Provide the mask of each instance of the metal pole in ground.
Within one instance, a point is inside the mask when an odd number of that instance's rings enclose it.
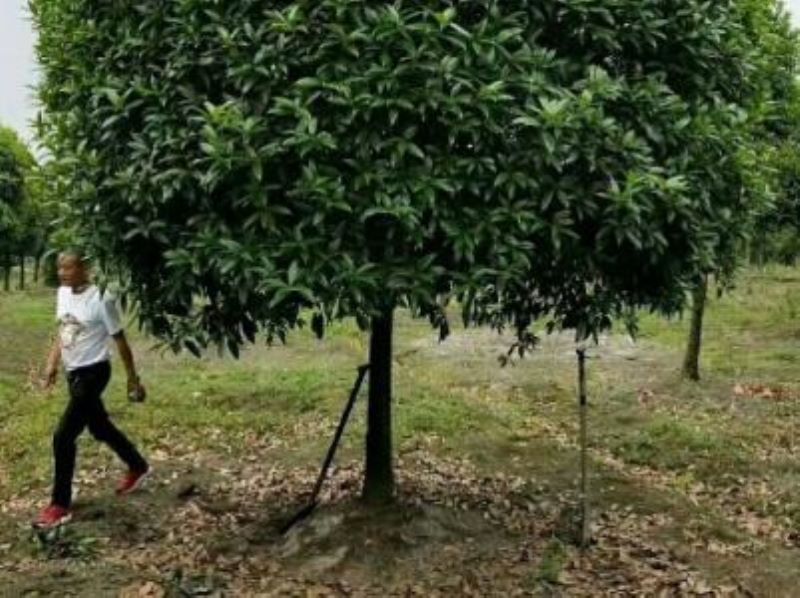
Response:
[[[580,466],[581,470],[580,489],[580,507],[581,517],[580,544],[582,549],[586,549],[591,541],[591,528],[588,489],[588,469],[587,424],[588,406],[586,386],[586,348],[578,348],[577,353],[578,358],[579,398],[580,436]]]

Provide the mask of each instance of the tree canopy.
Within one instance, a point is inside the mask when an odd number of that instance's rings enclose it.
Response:
[[[745,210],[746,195],[725,192],[743,182],[737,152],[743,142],[739,130],[756,63],[740,3],[690,0],[401,2],[372,4],[342,0],[281,3],[251,0],[228,5],[212,2],[33,2],[45,78],[40,92],[46,111],[43,132],[55,157],[72,166],[72,199],[100,261],[123,280],[146,326],[178,347],[226,341],[234,348],[254,335],[259,326],[279,335],[297,323],[303,307],[317,311],[316,322],[349,315],[365,319],[389,299],[441,322],[442,298],[466,292],[467,320],[513,321],[520,330],[540,316],[590,333],[608,325],[612,316],[640,306],[671,311],[682,305],[686,281],[716,262],[715,244]]]
[[[35,163],[31,153],[13,129],[0,125],[0,202],[9,209],[14,209],[20,206],[26,197],[25,177]]]

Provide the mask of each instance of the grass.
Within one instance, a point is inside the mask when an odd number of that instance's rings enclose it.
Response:
[[[563,543],[555,537],[546,547],[542,558],[535,576],[535,582],[547,585],[557,585],[562,571],[567,559],[567,550]]]
[[[708,535],[735,542],[741,533],[716,503],[697,506],[692,495],[698,484],[722,496],[736,488],[763,482],[767,495],[736,493],[738,506],[800,527],[800,509],[797,505],[800,404],[800,270],[778,267],[744,272],[734,292],[710,302],[704,339],[701,383],[684,383],[678,375],[688,322],[643,316],[638,345],[632,346],[624,337],[611,336],[590,353],[590,438],[593,456],[611,455],[626,468],[642,467],[669,480],[667,491],[595,463],[593,486],[598,509],[625,502],[641,512],[665,512]],[[261,459],[308,467],[318,463],[368,347],[366,336],[349,322],[333,325],[320,343],[307,330],[292,336],[285,347],[250,347],[239,361],[213,355],[202,358],[158,354],[150,341],[132,332],[135,354],[150,395],[144,406],[126,402],[121,364],[114,362],[115,375],[105,398],[116,422],[151,454],[209,455],[222,462],[247,458],[258,440]],[[539,351],[526,360],[501,370],[496,361],[508,341],[486,331],[458,331],[445,344],[437,344],[435,332],[401,314],[398,322],[395,373],[395,438],[400,454],[421,445],[443,455],[466,457],[485,471],[534,476],[551,492],[574,491],[577,426],[573,351],[565,338],[546,339]],[[53,328],[54,292],[42,288],[0,297],[0,500],[31,493],[45,497],[50,473],[50,435],[66,400],[63,382],[49,398],[29,385],[31,369],[43,362]],[[563,547],[556,542],[547,548],[535,581],[554,585],[564,562]],[[794,400],[778,401],[734,395],[736,384],[759,384],[794,391]],[[362,402],[345,437],[342,459],[358,458],[363,449],[364,411]],[[81,464],[116,467],[105,450],[85,437],[80,446]],[[732,561],[726,566],[708,565],[718,575],[737,575],[737,567],[754,567],[746,561]]]
[[[719,298],[713,297],[704,327],[705,343],[703,353],[703,361],[707,374],[723,378],[752,378],[798,385],[797,368],[800,356],[796,349],[800,334],[800,269],[770,266],[762,270],[749,270],[742,275],[733,291]],[[641,338],[655,340],[676,350],[683,350],[688,322],[680,319],[669,321],[652,316],[643,319]]]
[[[618,444],[611,444],[612,452],[626,461],[636,465],[646,465],[660,469],[679,470],[704,462],[711,462],[715,468],[729,469],[732,464],[740,463],[744,458],[741,447],[732,446],[719,435],[700,423],[692,423],[673,419],[662,415],[644,422],[634,433],[625,435]]]

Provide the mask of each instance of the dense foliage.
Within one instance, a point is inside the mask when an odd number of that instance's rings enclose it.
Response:
[[[14,130],[0,125],[0,267],[3,271],[4,287],[8,291],[10,272],[14,259],[26,253],[36,228],[35,197],[33,179],[36,163],[30,151]]]
[[[750,257],[756,261],[775,260],[789,263],[800,257],[800,187],[798,183],[800,175],[800,89],[797,79],[800,50],[797,31],[792,28],[789,19],[780,2],[752,0],[744,3],[748,11],[747,28],[758,49],[759,60],[754,78],[761,91],[752,101],[750,112],[755,135],[754,151],[766,169],[766,181],[770,201],[764,203],[757,212],[753,225]]]
[[[464,294],[467,320],[515,324],[521,332],[540,316],[589,334],[608,325],[612,317],[638,305],[672,312],[683,304],[685,285],[718,262],[721,238],[738,228],[748,200],[741,169],[746,104],[756,63],[739,3],[689,0],[471,1],[368,3],[340,0],[314,2],[116,1],[33,2],[43,69],[44,136],[56,159],[72,168],[71,200],[104,269],[120,276],[148,328],[178,345],[228,341],[234,349],[261,326],[278,335],[297,323],[302,307],[316,310],[315,321],[353,315],[363,320],[386,304],[405,304],[441,323],[441,302],[452,294]]]

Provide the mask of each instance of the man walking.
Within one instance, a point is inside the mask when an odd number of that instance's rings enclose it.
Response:
[[[46,371],[45,388],[50,389],[55,385],[60,360],[64,364],[69,391],[69,402],[54,434],[53,445],[55,464],[54,485],[50,505],[42,511],[33,524],[41,528],[54,528],[71,520],[72,484],[76,458],[76,441],[86,427],[98,441],[108,444],[128,467],[128,471],[116,490],[121,496],[137,490],[150,470],[149,465],[129,440],[110,420],[102,401],[102,394],[109,381],[111,372],[109,342],[113,337],[128,375],[128,393],[132,400],[143,400],[145,391],[137,375],[132,353],[121,326],[121,319],[114,300],[90,282],[88,269],[83,256],[78,250],[61,253],[58,262],[58,274],[61,285],[58,291],[57,306],[58,333],[49,355]]]

